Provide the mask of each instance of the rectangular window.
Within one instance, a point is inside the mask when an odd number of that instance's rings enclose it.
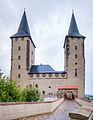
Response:
[[[22,68],[20,67],[22,66],[18,65],[18,69]]]
[[[35,84],[35,87],[38,88],[38,84]]]
[[[77,54],[75,54],[75,58],[77,58]]]
[[[51,88],[51,86],[48,87]]]
[[[18,60],[22,59],[21,58],[20,54],[18,57]]]
[[[75,50],[77,50],[77,46],[75,46]]]
[[[18,78],[20,78],[20,74],[18,74]]]
[[[77,69],[75,69],[75,77],[77,77]]]
[[[42,91],[42,94],[45,95],[45,91]]]
[[[21,49],[20,45],[18,48],[19,52]]]

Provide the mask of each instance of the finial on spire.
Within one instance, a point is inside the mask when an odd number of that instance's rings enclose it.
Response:
[[[27,8],[24,8],[24,12],[26,9]]]
[[[74,9],[72,9],[72,14],[74,14]]]

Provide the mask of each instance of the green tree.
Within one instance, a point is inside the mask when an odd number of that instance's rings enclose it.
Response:
[[[29,102],[34,101],[38,101],[40,98],[40,92],[37,88],[31,87],[33,88],[28,87],[24,89],[23,89],[22,93],[22,97],[21,100],[24,101]]]
[[[13,102],[20,101],[21,93],[21,89],[16,85],[15,81],[11,80],[0,79],[0,102]]]

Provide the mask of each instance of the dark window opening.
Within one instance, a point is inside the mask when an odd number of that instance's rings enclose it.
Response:
[[[18,48],[19,52],[21,49],[20,45]]]
[[[35,87],[38,88],[38,84],[35,84]]]
[[[48,87],[51,88],[51,86]]]
[[[75,69],[75,77],[77,77],[77,69]]]
[[[22,59],[21,58],[20,54],[18,57],[18,60]]]
[[[77,63],[74,64],[77,65]]]
[[[18,78],[20,78],[20,74],[18,74]]]
[[[22,66],[18,65],[18,69],[22,68],[20,67]]]
[[[77,46],[75,46],[75,50],[77,50]]]
[[[77,58],[77,54],[75,54],[75,58]]]
[[[42,91],[42,94],[45,94],[45,91]]]

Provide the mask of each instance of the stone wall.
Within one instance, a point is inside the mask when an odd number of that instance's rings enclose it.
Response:
[[[45,102],[36,102],[22,103],[0,103],[0,120],[9,120],[21,118],[30,116],[42,114],[47,113],[53,112],[64,100],[65,99],[58,99],[60,100]]]

